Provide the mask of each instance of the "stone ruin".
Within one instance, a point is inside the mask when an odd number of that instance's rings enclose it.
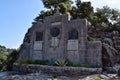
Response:
[[[87,38],[87,23],[86,19],[79,19],[71,20],[71,16],[69,14],[65,14],[55,13],[54,15],[47,17],[42,21],[44,22],[39,21],[33,24],[26,34],[22,45],[21,46],[20,55],[20,59],[40,60],[44,60],[55,61],[59,59],[64,57],[66,59],[70,62],[77,64],[87,64],[92,66],[93,67],[102,67],[102,45],[101,41],[88,41]]]

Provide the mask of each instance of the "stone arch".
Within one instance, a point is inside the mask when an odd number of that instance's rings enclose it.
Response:
[[[34,41],[42,41],[43,39],[43,32],[36,32],[36,40]]]
[[[43,32],[41,31],[36,31],[35,37],[36,35],[34,43],[34,51],[42,51],[43,49],[43,41],[44,43],[43,38]]]
[[[69,61],[73,63],[76,62],[74,63],[79,63],[79,59],[78,48],[78,31],[75,29],[71,29],[68,33],[67,47],[67,53],[68,57],[67,55],[68,62]]]
[[[78,50],[78,31],[76,29],[72,29],[72,30],[68,32],[68,37],[67,46],[67,50],[71,51],[75,51]]]
[[[78,31],[76,29],[72,29],[72,30],[68,32],[68,40],[73,40],[78,39]]]

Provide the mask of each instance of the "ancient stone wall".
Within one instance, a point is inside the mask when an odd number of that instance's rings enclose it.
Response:
[[[29,36],[25,36],[25,40],[23,43],[24,47],[27,47],[25,48],[21,48],[21,54],[20,52],[22,58],[26,59],[26,55],[28,59],[35,60],[53,60],[55,61],[63,57],[67,59],[71,62],[77,64],[89,64],[95,66],[101,66],[101,47],[100,42],[88,42],[87,37],[87,21],[84,19],[82,19],[70,20],[70,16],[68,14],[64,14],[62,15],[57,13],[52,16],[46,17],[43,22],[38,22],[34,24],[33,25],[28,32]],[[29,45],[25,45],[26,41]]]
[[[55,66],[41,65],[35,65],[31,64],[27,65],[22,65],[14,64],[13,71],[17,71],[21,73],[29,73],[38,72],[49,73],[47,74],[51,73],[55,73],[61,75],[71,76],[76,75],[91,74],[95,74],[102,73],[102,68],[92,68],[78,67],[59,67]]]
[[[86,63],[94,65],[92,66],[94,67],[102,67],[102,53],[101,55],[102,47],[102,43],[99,41],[91,41],[87,43],[87,52],[86,56],[85,56],[87,61],[86,62]]]

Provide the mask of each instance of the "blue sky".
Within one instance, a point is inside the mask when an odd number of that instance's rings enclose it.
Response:
[[[40,0],[0,0],[0,44],[10,48],[14,48],[19,46],[22,42],[25,34],[28,28],[30,27],[33,20],[39,13],[41,9],[42,11],[43,7],[43,6]]]
[[[32,23],[34,18],[38,15],[40,11],[44,9],[44,7],[41,1],[42,0],[0,0],[0,45],[3,45],[9,48],[16,48],[21,44],[22,44],[23,39],[25,34],[26,33],[28,28],[31,27],[31,23]],[[107,5],[111,7],[111,8],[115,8],[120,9],[120,4],[119,6],[120,1],[118,0],[98,0],[100,1],[96,0],[81,0],[84,1],[90,1],[92,2],[92,6],[97,7],[101,7],[105,5]]]

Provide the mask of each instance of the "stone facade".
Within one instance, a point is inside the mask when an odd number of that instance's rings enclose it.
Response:
[[[100,41],[88,41],[87,38],[87,21],[84,19],[82,19],[70,20],[70,15],[68,14],[64,14],[62,15],[58,13],[57,13],[52,16],[47,17],[41,22],[39,21],[33,24],[32,26],[28,31],[25,36],[23,44],[21,45],[20,58],[21,59],[41,60],[57,60],[63,57],[70,61],[70,62],[80,64],[88,64],[95,67],[101,67],[102,65],[102,52],[101,54],[102,49],[102,45]]]

